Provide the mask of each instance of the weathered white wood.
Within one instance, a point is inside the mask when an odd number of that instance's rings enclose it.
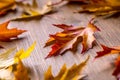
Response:
[[[115,60],[115,56],[112,56],[112,55],[104,57],[100,59],[94,60],[95,54],[96,56],[96,51],[98,51],[102,49],[96,43],[96,46],[92,49],[85,53],[85,55],[81,55],[78,51],[76,54],[72,54],[71,52],[68,52],[62,56],[52,57],[45,60],[46,59],[44,59],[51,49],[50,48],[50,47],[43,48],[44,45],[46,41],[49,37],[49,34],[55,33],[62,30],[53,26],[52,24],[68,24],[76,26],[86,26],[88,22],[92,17],[91,15],[85,14],[74,13],[74,11],[79,7],[77,6],[70,5],[66,5],[61,7],[58,9],[58,12],[50,14],[44,16],[40,19],[38,20],[22,21],[12,21],[9,26],[10,27],[19,27],[17,28],[28,30],[28,31],[20,36],[23,39],[13,41],[11,42],[0,42],[0,44],[4,46],[7,49],[13,47],[17,47],[17,50],[21,49],[19,48],[23,48],[27,49],[35,40],[37,43],[35,50],[32,53],[30,57],[25,60],[24,61],[25,65],[29,67],[30,67],[31,70],[32,80],[43,80],[44,76],[43,78],[44,73],[47,69],[49,65],[52,65],[53,73],[54,75],[58,75],[57,74],[64,63],[66,63],[68,67],[72,66],[74,63],[78,63],[77,64],[83,61],[89,55],[91,56],[90,60],[88,64],[83,72],[83,74],[87,74],[88,75],[87,80],[115,80],[115,79],[112,75],[112,73],[114,69],[113,65],[111,63],[114,58]],[[104,44],[108,46],[115,46],[120,45],[120,17],[116,17],[118,18],[110,18],[106,19],[102,18],[98,18],[96,19],[97,21],[96,25],[100,28],[101,32],[97,32],[95,35],[99,43]],[[18,15],[19,14],[15,14],[11,13],[3,17],[0,17],[0,23],[7,21],[11,18],[12,18]],[[44,0],[39,0],[37,1],[41,2]]]

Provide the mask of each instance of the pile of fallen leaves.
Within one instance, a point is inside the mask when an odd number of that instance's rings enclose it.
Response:
[[[1,18],[4,14],[4,17],[6,14],[10,12],[17,11],[18,8],[22,8],[22,13],[20,16],[3,23],[0,24],[0,41],[8,42],[9,41],[16,39],[18,39],[20,34],[21,34],[27,31],[25,30],[20,30],[16,28],[13,28],[9,29],[8,26],[11,20],[17,20],[31,19],[35,18],[40,17],[52,11],[54,5],[59,4],[64,1],[73,2],[79,2],[82,9],[78,12],[86,12],[93,13],[96,15],[102,15],[113,14],[119,12],[120,12],[120,1],[118,0],[62,0],[59,2],[54,4],[50,1],[40,9],[38,6],[37,1],[35,0],[31,0],[33,1],[32,4],[27,3],[23,3],[26,1],[24,0],[17,1],[13,0],[0,0],[0,14]],[[93,19],[91,19],[86,27],[82,26],[75,26],[63,24],[54,24],[55,27],[60,28],[64,31],[60,32],[58,32],[54,34],[50,34],[50,38],[47,41],[44,47],[51,46],[52,49],[46,57],[47,58],[54,56],[61,55],[65,53],[69,50],[73,52],[74,53],[76,52],[79,46],[78,46],[80,43],[81,52],[79,53],[83,54],[94,46],[95,45],[93,45],[96,40],[96,37],[94,36],[95,32],[100,31],[98,27],[95,25],[94,24]],[[30,77],[29,72],[27,68],[23,63],[22,60],[29,57],[31,52],[33,51],[36,43],[33,43],[26,51],[23,49],[19,50],[14,56],[9,58],[10,54],[16,49],[12,48],[5,52],[0,54],[0,80],[30,80]],[[75,63],[71,68],[67,69],[66,64],[64,65],[63,66],[57,76],[52,76],[51,65],[45,73],[44,78],[44,80],[78,80],[82,79],[82,78],[87,75],[81,75],[81,73],[83,69],[86,65],[89,59],[89,56],[85,61],[77,65]],[[98,58],[109,54],[115,54],[120,52],[120,46],[118,46],[110,48],[106,46],[102,45],[101,46],[103,49],[103,51],[101,51],[97,52],[97,56],[94,58]],[[118,56],[118,57],[115,61],[115,69],[113,73],[114,76],[119,80],[120,78],[120,56]],[[2,44],[1,46],[0,44],[0,48],[3,48]]]

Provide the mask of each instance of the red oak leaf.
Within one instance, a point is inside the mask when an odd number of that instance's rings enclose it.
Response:
[[[96,58],[104,56],[110,54],[115,54],[120,52],[120,46],[115,46],[117,47],[110,48],[104,45],[101,45],[103,49],[102,51],[97,52],[97,54]]]
[[[52,45],[52,49],[49,53],[46,58],[53,56],[54,56],[65,53],[66,51],[71,50],[72,52],[76,52],[77,50],[78,43],[81,43],[82,48],[82,52],[80,53],[83,53],[91,48],[92,48],[93,45],[92,44],[95,40],[95,38],[93,34],[97,31],[99,31],[99,30],[92,22],[91,24],[92,19],[88,24],[88,26],[86,27],[74,27],[70,25],[69,27],[69,25],[61,24],[55,25],[55,24],[53,25],[59,28],[63,29],[63,31],[61,32],[57,32],[56,34],[50,35],[50,39],[46,42],[45,47],[48,46]]]
[[[110,48],[106,46],[102,45],[101,45],[103,49],[102,51],[97,52],[97,56],[95,58],[103,57],[103,56],[111,54],[118,54],[120,51],[120,46],[118,46]],[[115,67],[116,67],[113,73],[114,77],[115,75],[118,80],[120,79],[120,56],[119,56],[115,63]]]
[[[113,73],[114,77],[115,75],[117,79],[118,80],[120,79],[120,57],[119,55],[118,60],[117,58],[115,65],[116,63],[116,68]]]

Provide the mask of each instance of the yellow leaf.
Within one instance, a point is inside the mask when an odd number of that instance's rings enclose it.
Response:
[[[66,68],[66,65],[63,66],[59,73],[56,77],[53,76],[51,70],[51,65],[45,73],[44,76],[45,77],[44,80],[78,80],[78,77],[79,79],[82,77],[79,78],[79,74],[83,71],[82,70],[85,66],[89,59],[89,56],[86,60],[78,65],[75,64],[69,69]],[[73,73],[74,73],[74,74],[73,75]]]
[[[9,10],[14,9],[15,5],[15,0],[0,0],[0,15],[4,13]]]
[[[106,15],[110,14],[110,15],[115,13],[120,12],[120,7],[119,9],[120,5],[120,1],[118,0],[98,0],[98,2],[94,2],[94,0],[89,0],[93,2],[94,3],[89,3],[81,6],[82,8],[83,9],[79,11],[82,12],[88,12],[93,13],[97,16]]]
[[[15,63],[18,62],[18,56],[21,60],[22,59],[29,57],[31,52],[34,50],[36,43],[35,41],[25,52],[24,49],[22,49],[16,53],[15,58],[14,56],[15,60]]]
[[[52,7],[53,9],[51,1],[50,1],[45,5],[41,8],[43,9],[40,9],[38,8],[36,0],[33,0],[33,4],[31,5],[22,3],[22,2],[17,4],[19,5],[19,6],[23,8],[23,12],[22,16],[12,20],[21,20],[33,18],[37,17],[37,18],[42,16],[43,15],[44,15],[52,11]]]
[[[108,5],[115,6],[120,6],[120,0],[105,0],[110,4]]]

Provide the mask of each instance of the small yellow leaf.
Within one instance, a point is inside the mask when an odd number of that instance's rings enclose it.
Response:
[[[22,59],[29,57],[31,52],[34,50],[36,43],[35,41],[25,52],[24,49],[22,49],[16,53],[15,58],[14,56],[15,60],[15,63],[18,62],[18,58],[17,60],[18,56],[21,60]]]

